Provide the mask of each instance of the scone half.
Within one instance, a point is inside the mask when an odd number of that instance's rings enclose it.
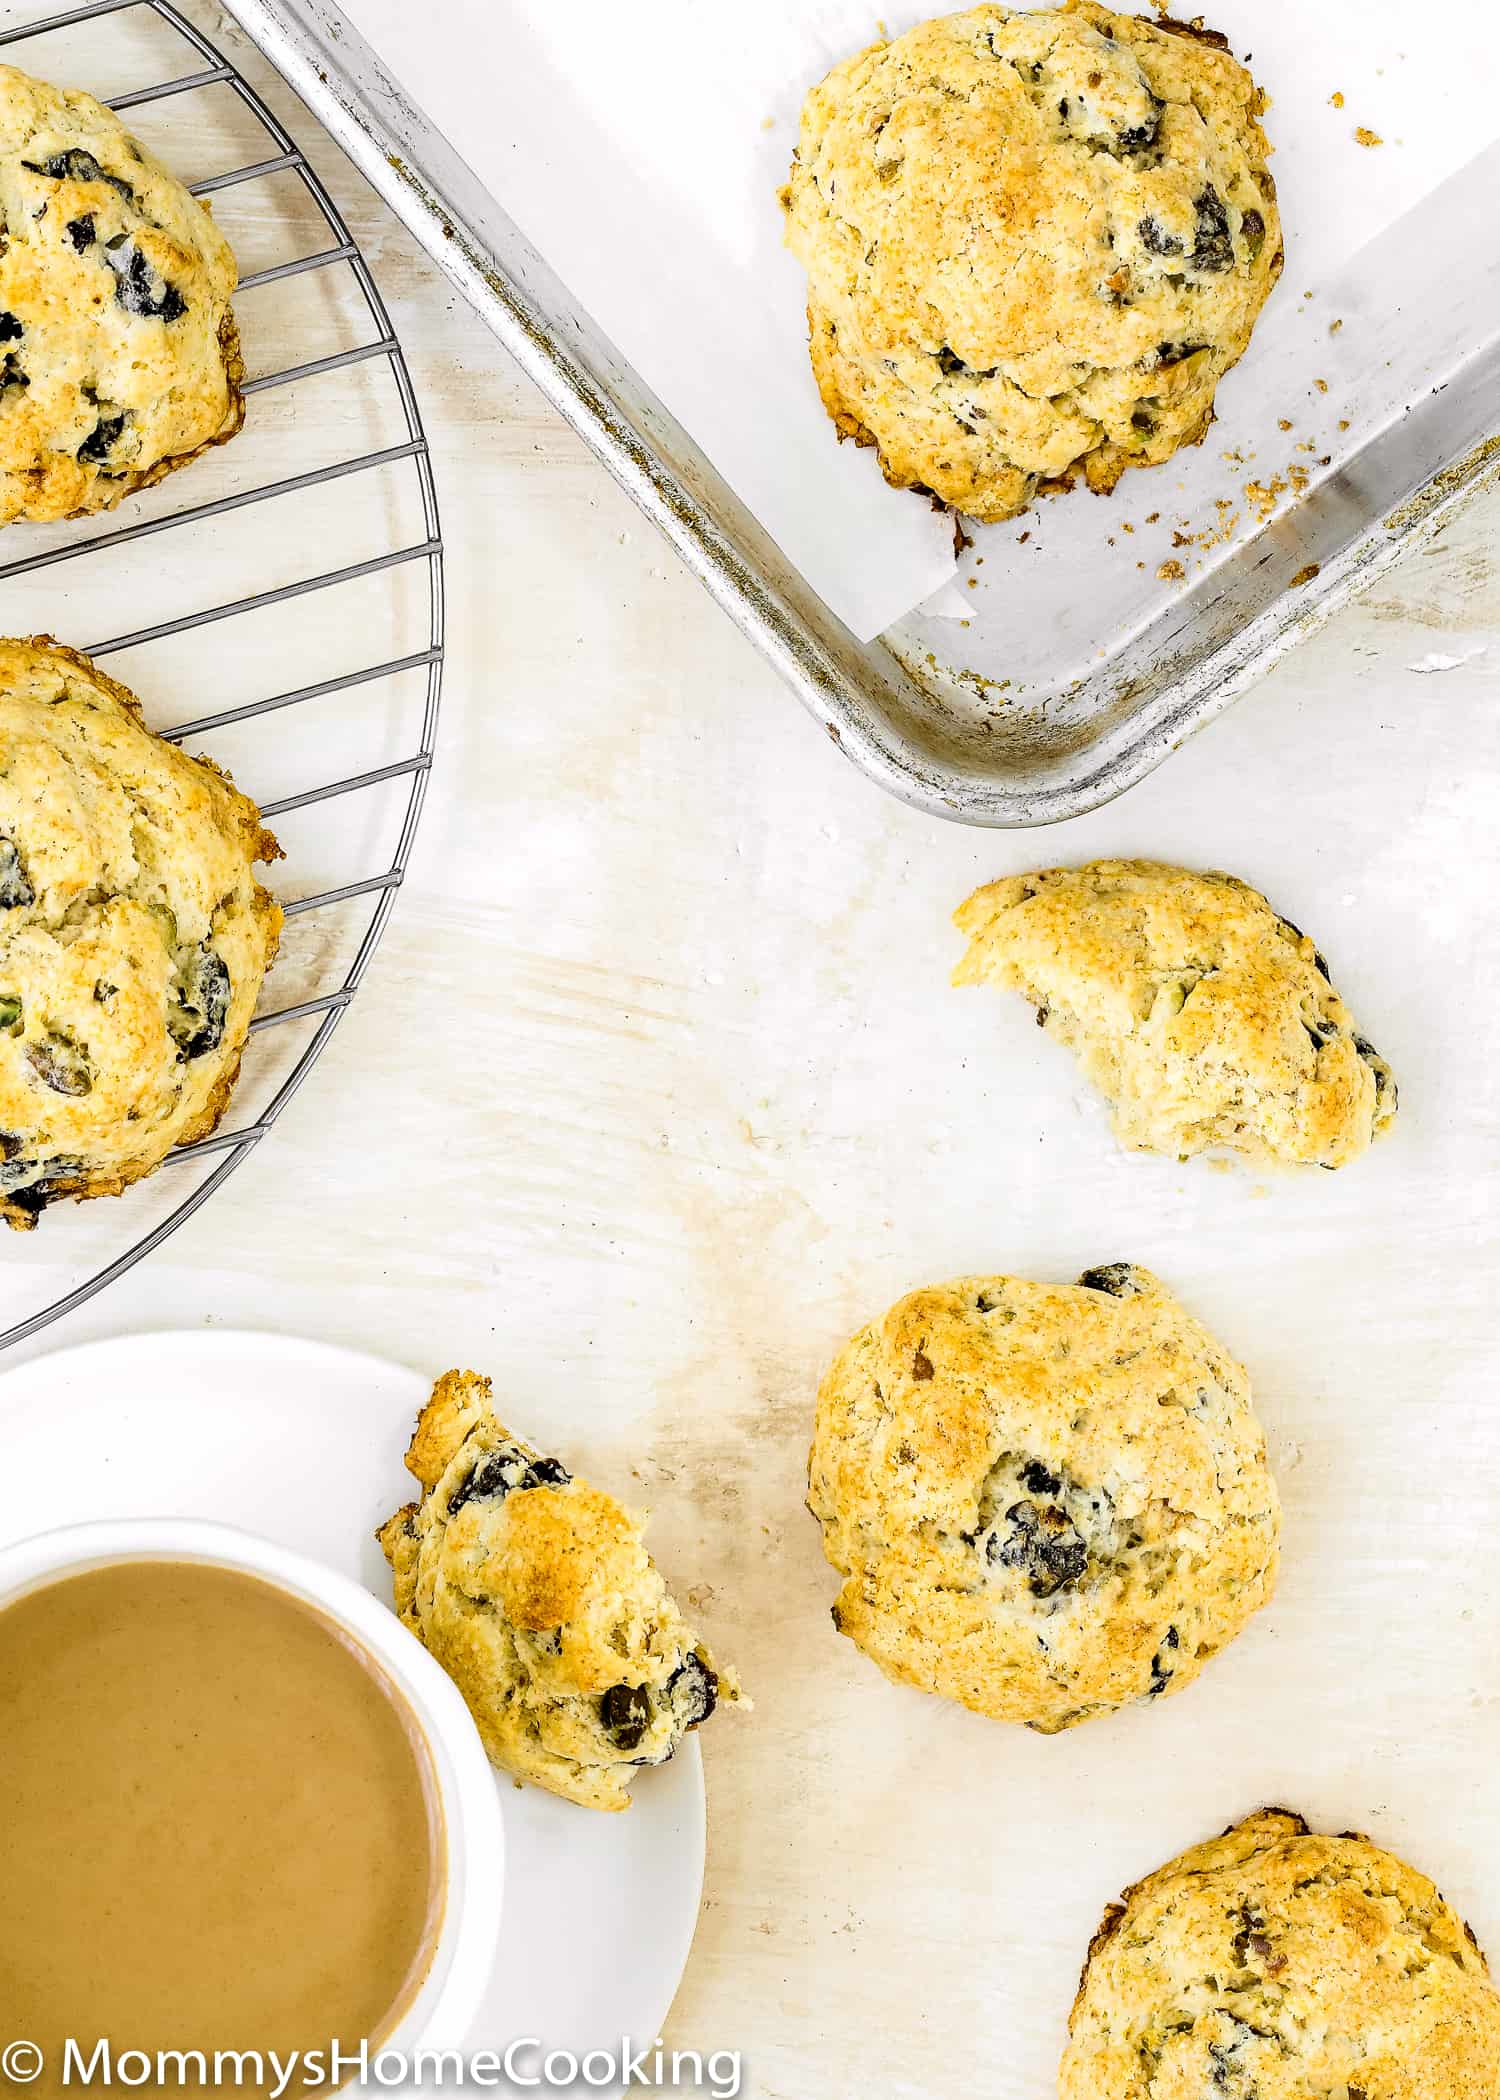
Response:
[[[397,1612],[462,1692],[492,1761],[515,1776],[581,1805],[610,1812],[626,1809],[637,1770],[666,1762],[720,1705],[747,1704],[734,1672],[718,1662],[684,1619],[644,1546],[640,1525],[613,1497],[577,1477],[505,1426],[494,1412],[489,1379],[456,1369],[439,1379],[419,1421],[405,1462],[424,1492],[390,1517],[377,1534],[392,1570]]]

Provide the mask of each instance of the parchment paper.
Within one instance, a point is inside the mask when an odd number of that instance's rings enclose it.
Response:
[[[857,0],[758,0],[750,8],[715,0],[451,0],[403,12],[398,27],[368,0],[346,0],[347,13],[790,557],[832,608],[866,640],[936,591],[952,576],[952,526],[913,496],[887,490],[872,456],[835,442],[807,367],[802,270],[784,250],[776,189],[785,177],[804,91],[842,56],[935,10],[906,4],[879,13]],[[1488,142],[1500,79],[1500,47],[1479,0],[1461,0],[1444,11],[1442,37],[1417,36],[1406,0],[1348,0],[1309,9],[1303,0],[1219,0],[1209,13],[1274,98],[1269,121],[1289,238],[1284,301],[1338,266]],[[1457,80],[1478,122],[1461,121],[1452,90]],[[1380,135],[1380,147],[1358,146],[1357,126]]]

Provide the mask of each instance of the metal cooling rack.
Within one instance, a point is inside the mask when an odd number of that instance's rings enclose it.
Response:
[[[82,1281],[0,1331],[0,1350],[21,1342],[94,1296],[152,1251],[206,1202],[265,1138],[307,1077],[358,990],[402,882],[420,814],[435,745],[444,636],[442,542],[429,450],[408,368],[381,293],[351,232],[320,177],[258,92],[171,0],[93,0],[0,33],[1,48],[101,18],[139,12],[169,26],[185,43],[186,71],[108,100],[119,112],[216,87],[230,91],[265,133],[266,155],[189,184],[195,195],[209,195],[294,174],[329,235],[327,245],[241,277],[240,293],[272,282],[345,267],[353,276],[374,333],[368,341],[247,379],[243,391],[252,397],[358,366],[382,363],[393,377],[407,436],[401,441],[174,511],[0,560],[0,584],[139,541],[206,528],[211,521],[256,506],[269,506],[334,481],[408,463],[419,493],[421,536],[371,557],[94,641],[66,634],[96,660],[279,606],[385,571],[411,567],[426,577],[425,639],[410,651],[177,725],[162,733],[211,754],[213,736],[237,724],[274,722],[287,709],[410,673],[426,677],[414,750],[393,762],[318,784],[260,805],[267,820],[394,782],[409,783],[395,849],[383,871],[282,901],[288,921],[368,898],[371,906],[352,959],[329,988],[296,1003],[258,1012],[251,1036],[298,1022],[313,1023],[310,1038],[268,1102],[248,1122],[176,1151],[158,1172],[162,1179],[207,1162],[203,1176],[168,1213]],[[42,1220],[37,1241],[75,1214],[106,1209],[106,1205],[61,1206]],[[190,493],[196,466],[166,484]],[[4,537],[19,542],[28,529],[19,525]],[[88,583],[82,577],[76,596],[85,603]]]

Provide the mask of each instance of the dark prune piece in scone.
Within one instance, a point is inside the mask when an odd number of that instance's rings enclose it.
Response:
[[[0,525],[22,517],[47,521],[106,509],[240,430],[244,415],[243,366],[230,300],[237,282],[236,260],[206,207],[140,145],[107,107],[85,92],[57,87],[0,65],[0,194],[5,216],[0,249]]]
[[[1112,1104],[1116,1134],[1127,1147],[1180,1157],[1223,1147],[1261,1162],[1338,1168],[1360,1155],[1395,1119],[1398,1092],[1389,1068],[1355,1026],[1314,943],[1243,880],[1146,861],[1102,861],[1003,879],[974,892],[954,916],[970,944],[953,982],[1010,986],[1031,1000],[1047,1033],[1074,1050],[1082,1070]]]
[[[398,1613],[462,1691],[493,1763],[580,1805],[606,1810],[626,1809],[635,1770],[670,1760],[686,1734],[704,1723],[721,1703],[746,1703],[733,1672],[717,1662],[683,1619],[645,1547],[640,1526],[620,1504],[502,1426],[491,1406],[491,1382],[475,1373],[454,1370],[439,1379],[418,1423],[405,1463],[424,1490],[423,1499],[398,1509],[377,1534],[392,1569]]]
[[[980,520],[1006,519],[1078,471],[1097,492],[1111,490],[1127,467],[1158,464],[1207,433],[1219,380],[1246,350],[1256,318],[1282,267],[1282,244],[1258,87],[1225,48],[1080,0],[1058,9],[1019,12],[989,4],[932,20],[839,64],[807,97],[785,203],[788,243],[807,270],[811,360],[823,401],[840,434],[876,446],[888,481],[928,492]]]
[[[1166,1864],[1111,1905],[1088,1953],[1059,2076],[1059,2100],[1142,2100],[1143,2095],[1224,2096],[1224,2100],[1307,2100],[1313,2095],[1362,2100],[1500,2100],[1500,2000],[1473,1935],[1428,1879],[1362,1836],[1318,1837],[1295,1813],[1269,1808]]]
[[[283,915],[252,869],[280,853],[253,804],[210,762],[190,756],[145,727],[137,699],[76,652],[43,638],[0,642],[0,1214],[12,1227],[30,1227],[47,1204],[63,1196],[111,1196],[152,1171],[174,1147],[209,1135],[228,1102],[263,979],[275,953]]]
[[[1124,1705],[1180,1691],[1271,1596],[1278,1562],[1279,1504],[1245,1373],[1146,1269],[1113,1262],[1064,1287],[1001,1276],[967,1278],[913,1292],[851,1339],[821,1382],[809,1468],[809,1508],[822,1527],[825,1553],[844,1580],[834,1611],[835,1625],[894,1679],[1049,1734]]]

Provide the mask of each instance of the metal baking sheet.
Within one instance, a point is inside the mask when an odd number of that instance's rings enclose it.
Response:
[[[1500,361],[1500,249],[1463,231],[1484,225],[1500,171],[1500,144],[1487,147],[1308,283],[1298,278],[1298,248],[1244,362],[1220,393],[1224,414],[1205,446],[1153,472],[1127,475],[1113,499],[1055,498],[1009,526],[977,528],[941,612],[921,609],[863,645],[821,601],[434,124],[329,0],[232,0],[233,10],[553,403],[581,433],[851,759],[889,791],[944,818],[1002,827],[1054,822],[1097,806],[1142,777],[1415,541],[1439,531],[1459,506],[1500,478],[1500,416],[1491,408]],[[1331,75],[1339,176],[1358,199],[1380,198],[1375,156],[1360,149]],[[1393,44],[1390,66],[1369,65],[1363,96],[1437,122]],[[483,15],[489,78],[506,48],[511,0],[497,0]],[[1326,168],[1300,181],[1307,218]]]

